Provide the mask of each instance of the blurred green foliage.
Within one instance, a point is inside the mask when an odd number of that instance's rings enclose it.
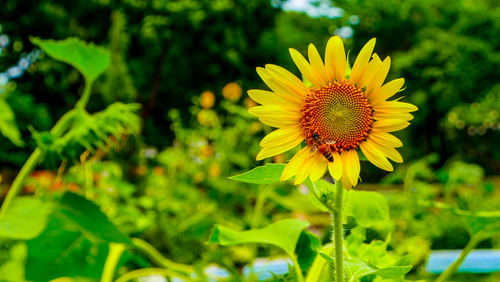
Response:
[[[252,103],[243,92],[262,86],[254,68],[269,63],[281,65],[298,74],[286,49],[292,46],[305,54],[309,41],[324,50],[327,39],[343,26],[353,27],[353,36],[344,40],[352,59],[367,40],[377,36],[376,52],[382,57],[390,55],[394,64],[389,78],[405,77],[407,87],[403,94],[419,108],[411,127],[402,134],[405,163],[386,177],[369,165],[362,164],[363,182],[370,183],[382,179],[382,185],[364,184],[360,189],[385,191],[370,202],[377,218],[368,217],[358,209],[350,210],[346,230],[349,252],[379,263],[372,265],[352,259],[352,269],[368,271],[368,282],[379,269],[399,266],[398,275],[411,264],[410,279],[429,279],[423,267],[431,249],[463,248],[472,236],[470,223],[459,215],[497,209],[500,204],[499,195],[500,152],[494,145],[500,142],[499,126],[500,96],[500,4],[498,0],[462,1],[344,0],[329,3],[343,9],[343,15],[337,18],[311,17],[304,13],[283,11],[279,7],[286,1],[200,0],[153,1],[125,0],[62,1],[3,0],[0,9],[1,32],[8,35],[11,42],[0,55],[0,72],[16,63],[20,56],[36,49],[29,37],[60,39],[75,37],[104,46],[111,51],[111,65],[95,82],[87,112],[78,114],[64,138],[53,138],[48,132],[55,122],[75,104],[84,88],[84,78],[76,69],[43,55],[22,77],[10,81],[1,98],[13,112],[24,148],[16,135],[0,136],[0,189],[6,191],[14,174],[36,146],[41,146],[48,155],[27,181],[22,192],[37,200],[21,209],[28,218],[31,210],[52,211],[38,214],[42,218],[22,237],[2,233],[0,241],[0,276],[12,281],[50,279],[67,275],[96,279],[100,277],[110,242],[123,242],[135,237],[145,239],[166,257],[179,263],[192,264],[201,278],[205,267],[214,263],[229,271],[230,280],[239,281],[243,267],[257,257],[282,255],[279,250],[260,245],[221,247],[206,244],[213,226],[219,224],[235,230],[258,229],[285,218],[307,219],[315,235],[305,235],[329,243],[329,219],[322,211],[320,202],[306,193],[304,187],[292,187],[286,183],[270,186],[238,183],[227,178],[254,168],[260,138],[272,129],[261,125],[246,112]],[[162,265],[136,249],[126,250],[118,265],[117,276],[136,269]],[[499,236],[488,236],[478,246],[486,248],[500,248]],[[42,261],[48,248],[51,256],[67,260],[69,267]],[[103,235],[100,229],[84,225],[95,218],[95,224],[111,232]],[[271,162],[284,162],[292,155],[288,153],[274,158]],[[363,205],[368,197],[358,196],[351,203]],[[476,223],[492,219],[473,217]],[[388,199],[390,213],[386,209],[384,197]],[[142,113],[142,133],[138,135]],[[38,209],[40,201],[48,205]],[[6,116],[9,127],[13,118]]]

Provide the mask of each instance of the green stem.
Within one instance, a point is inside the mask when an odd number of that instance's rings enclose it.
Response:
[[[176,277],[181,278],[188,281],[192,279],[191,278],[186,276],[181,276],[167,269],[155,268],[143,268],[145,269],[140,269],[131,271],[116,279],[116,282],[125,282],[137,279],[138,278],[147,276],[152,275],[161,275],[169,277]]]
[[[299,263],[298,262],[297,258],[296,258],[295,254],[291,254],[289,255],[292,261],[294,269],[297,275],[297,281],[299,282],[303,282],[304,280],[303,274]]]
[[[439,276],[436,280],[436,282],[443,282],[448,280],[452,275],[456,273],[460,266],[463,262],[469,253],[476,247],[478,243],[482,241],[482,236],[479,235],[474,233],[468,243],[465,247],[461,252],[458,258],[442,273]]]
[[[334,242],[335,262],[335,266],[336,282],[344,282],[343,263],[344,258],[343,245],[343,220],[342,216],[343,192],[343,187],[339,180],[335,184],[336,189],[335,198],[335,205],[332,210],[332,215],[333,219],[332,221],[333,227],[332,238],[332,242]]]
[[[139,250],[146,254],[149,258],[160,266],[183,274],[188,276],[194,272],[194,268],[191,266],[177,263],[173,262],[162,256],[160,252],[147,242],[141,239],[137,238],[133,238],[132,241],[133,245]]]
[[[80,110],[85,108],[90,98],[91,89],[92,81],[86,81],[85,84],[84,90],[81,97],[80,98],[76,104],[75,108]]]
[[[108,256],[106,260],[100,282],[109,282],[113,281],[114,273],[120,258],[122,254],[125,249],[125,245],[124,244],[116,243],[110,243],[109,246],[109,251]]]
[[[26,179],[29,175],[34,169],[39,162],[42,155],[41,148],[36,148],[25,163],[18,174],[14,180],[0,209],[0,218],[4,216],[10,206],[21,190]],[[56,137],[60,135],[66,130],[73,115],[75,111],[71,110],[61,117],[51,130],[50,132]]]

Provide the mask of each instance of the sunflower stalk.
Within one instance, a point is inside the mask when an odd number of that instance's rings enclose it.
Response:
[[[343,216],[342,212],[343,208],[343,187],[340,181],[336,181],[335,186],[336,191],[335,196],[335,201],[334,206],[330,208],[332,215],[332,226],[333,230],[332,235],[332,241],[334,245],[335,271],[336,281],[344,282],[344,273],[343,269],[344,265],[343,262],[344,258],[343,247]]]

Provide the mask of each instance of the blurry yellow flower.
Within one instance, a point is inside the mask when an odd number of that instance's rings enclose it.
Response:
[[[209,109],[213,107],[215,103],[215,96],[213,92],[211,91],[204,91],[201,95],[200,100],[201,98],[201,106],[206,109]]]
[[[209,167],[209,175],[212,177],[217,177],[219,176],[221,172],[220,168],[218,164],[215,163],[213,164]]]
[[[246,98],[245,101],[245,106],[248,108],[250,108],[258,105],[255,101],[249,98]]]
[[[198,122],[202,125],[209,126],[216,124],[218,119],[216,112],[210,109],[203,109],[198,112],[197,117]]]
[[[258,122],[254,122],[250,125],[249,130],[249,131],[252,135],[253,134],[261,130],[262,130],[262,124],[261,124]]]
[[[207,158],[211,157],[213,154],[213,150],[212,146],[208,145],[206,145],[201,147],[201,151],[200,153],[202,157]]]
[[[257,72],[272,91],[256,90],[248,91],[249,96],[261,105],[250,109],[249,112],[259,118],[262,123],[279,128],[265,136],[260,143],[263,148],[257,156],[258,160],[277,155],[289,150],[305,141],[306,145],[292,158],[283,171],[281,179],[285,180],[295,176],[295,184],[302,183],[308,176],[313,183],[323,176],[327,168],[334,179],[339,180],[347,190],[357,185],[360,172],[360,163],[357,150],[360,149],[370,162],[382,169],[392,172],[393,168],[388,158],[396,162],[403,162],[402,157],[395,148],[402,146],[402,141],[389,133],[406,128],[413,117],[410,113],[417,110],[417,106],[397,100],[385,101],[401,90],[405,79],[396,79],[382,85],[388,73],[390,65],[390,57],[386,58],[382,61],[376,54],[372,54],[375,44],[375,39],[370,40],[362,49],[356,59],[349,76],[346,76],[347,62],[342,40],[334,35],[327,43],[324,62],[314,45],[310,44],[308,50],[309,63],[297,50],[290,49],[291,57],[304,77],[312,86],[308,87],[298,78],[284,68],[274,65],[267,65],[263,68],[257,68]]]
[[[282,154],[277,155],[273,156],[273,159],[275,163],[281,163],[285,162],[285,156]]]
[[[235,82],[231,82],[224,86],[222,93],[225,98],[232,101],[238,101],[240,98],[242,94],[242,90],[240,86],[236,83]]]
[[[155,166],[153,169],[153,173],[159,175],[164,175],[165,173],[165,169],[163,167],[159,166]]]

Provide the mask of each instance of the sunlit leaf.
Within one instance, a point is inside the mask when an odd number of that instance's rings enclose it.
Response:
[[[66,193],[58,205],[54,207],[46,228],[37,238],[27,241],[28,249],[28,256],[26,262],[26,279],[37,281],[45,281],[66,276],[71,277],[80,276],[97,279],[100,275],[107,255],[107,247],[109,242],[116,242],[130,244],[130,240],[114,226],[100,210],[98,206],[82,197],[72,193]]]
[[[372,274],[379,276],[386,279],[394,279],[402,277],[412,269],[412,265],[400,266],[390,266],[379,268],[362,260],[358,258],[350,258],[345,260],[344,265],[347,271],[351,276],[350,280],[353,281]]]
[[[220,225],[216,225],[213,229],[208,242],[225,246],[242,244],[255,243],[268,244],[276,246],[285,251],[288,255],[292,256],[296,247],[299,237],[303,230],[309,226],[309,223],[305,221],[297,219],[285,219],[269,225],[263,228],[257,229],[253,229],[246,231],[236,231]]]
[[[31,41],[51,57],[57,60],[71,65],[80,71],[88,83],[91,83],[110,66],[110,54],[109,50],[95,45],[91,43],[87,43],[77,38],[70,38],[58,41],[52,40],[44,40],[37,38],[32,38]]]
[[[249,171],[242,174],[230,177],[230,179],[239,181],[247,183],[258,184],[269,184],[273,183],[280,182],[280,178],[283,170],[285,168],[285,164],[265,164],[267,165],[257,167]]]
[[[316,257],[308,273],[305,282],[326,282],[331,280],[330,277],[331,276],[330,265],[334,260],[328,254],[332,253],[333,247],[330,243],[324,246]]]
[[[4,136],[8,138],[11,142],[17,146],[23,146],[23,142],[21,139],[21,135],[16,124],[15,117],[13,112],[10,107],[3,98],[0,98],[0,133]]]
[[[349,200],[347,204],[346,213],[349,216],[353,216],[358,224],[364,227],[369,227],[385,222],[389,220],[389,208],[386,200],[384,196],[378,193],[374,192],[364,191],[359,191],[353,190],[349,192],[350,196]]]
[[[13,202],[12,206],[8,209],[6,213],[0,220],[0,238],[6,238],[22,240],[32,239],[40,234],[46,226],[50,209],[50,205],[32,197],[18,197]]]

